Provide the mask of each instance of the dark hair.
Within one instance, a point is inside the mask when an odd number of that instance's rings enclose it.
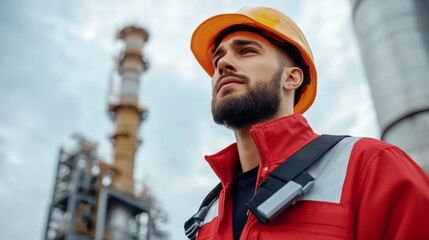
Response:
[[[303,90],[310,82],[309,69],[302,56],[298,48],[292,44],[282,39],[280,41],[280,37],[275,38],[270,36],[261,29],[253,26],[247,25],[234,25],[221,31],[217,36],[214,42],[215,50],[222,40],[228,35],[234,32],[241,31],[246,31],[253,32],[265,38],[270,42],[283,50],[283,52],[289,56],[292,59],[295,66],[300,68],[303,72],[304,76],[303,82],[300,87],[295,90],[295,94],[294,105],[296,105],[300,98]]]

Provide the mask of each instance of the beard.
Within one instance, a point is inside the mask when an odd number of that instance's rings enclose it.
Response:
[[[222,100],[218,101],[217,102],[213,96],[211,106],[212,113],[215,123],[226,126],[233,129],[238,129],[264,121],[277,113],[280,105],[280,83],[283,71],[283,70],[280,66],[276,73],[272,77],[271,81],[264,83],[260,83],[252,87],[248,85],[246,94],[239,96],[224,96]],[[247,78],[242,76],[236,76],[242,79]],[[248,83],[250,81],[244,81]]]

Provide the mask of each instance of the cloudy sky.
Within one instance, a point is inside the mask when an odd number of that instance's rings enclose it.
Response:
[[[151,67],[141,76],[140,103],[149,109],[149,118],[141,125],[140,136],[144,141],[137,153],[135,174],[136,180],[147,183],[170,219],[166,227],[172,239],[184,239],[182,223],[195,211],[205,195],[218,181],[204,160],[203,155],[213,153],[234,141],[232,132],[212,122],[210,111],[210,80],[193,58],[189,48],[190,36],[198,23],[215,14],[235,11],[244,6],[270,6],[285,12],[301,26],[312,48],[319,74],[319,90],[315,104],[305,115],[316,132],[378,137],[379,133],[352,23],[349,0],[316,1],[310,0],[155,0],[0,0],[0,235],[0,239],[42,239],[52,192],[59,148],[73,146],[72,133],[79,133],[98,144],[98,155],[107,162],[112,160],[112,148],[107,136],[114,130],[107,114],[108,79],[114,73],[115,59],[122,46],[115,38],[116,31],[127,25],[136,24],[147,29],[151,35],[144,51]]]

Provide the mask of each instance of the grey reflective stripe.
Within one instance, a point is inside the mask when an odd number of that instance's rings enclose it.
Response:
[[[216,201],[214,201],[209,210],[204,220],[203,225],[207,223],[212,221],[217,215],[218,217],[218,210],[219,198],[217,198]]]
[[[302,198],[302,200],[309,200],[329,202],[336,203],[340,202],[343,186],[347,170],[351,152],[354,145],[360,138],[352,137],[347,137],[341,141],[312,166],[308,169],[308,173],[316,179],[313,189]]]

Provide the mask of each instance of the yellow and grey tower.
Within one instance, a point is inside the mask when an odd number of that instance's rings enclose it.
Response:
[[[147,66],[142,51],[145,43],[148,39],[148,33],[143,29],[138,27],[130,26],[125,28],[118,33],[117,38],[124,41],[125,47],[120,56],[118,70],[121,77],[121,87],[120,91],[119,102],[115,103],[110,103],[109,110],[116,126],[112,139],[114,150],[114,160],[113,164],[115,173],[112,180],[112,186],[125,192],[129,193],[133,193],[133,183],[134,159],[137,149],[140,144],[140,140],[138,134],[139,127],[141,122],[144,118],[146,111],[140,106],[138,97],[139,93],[140,75],[146,70]]]

